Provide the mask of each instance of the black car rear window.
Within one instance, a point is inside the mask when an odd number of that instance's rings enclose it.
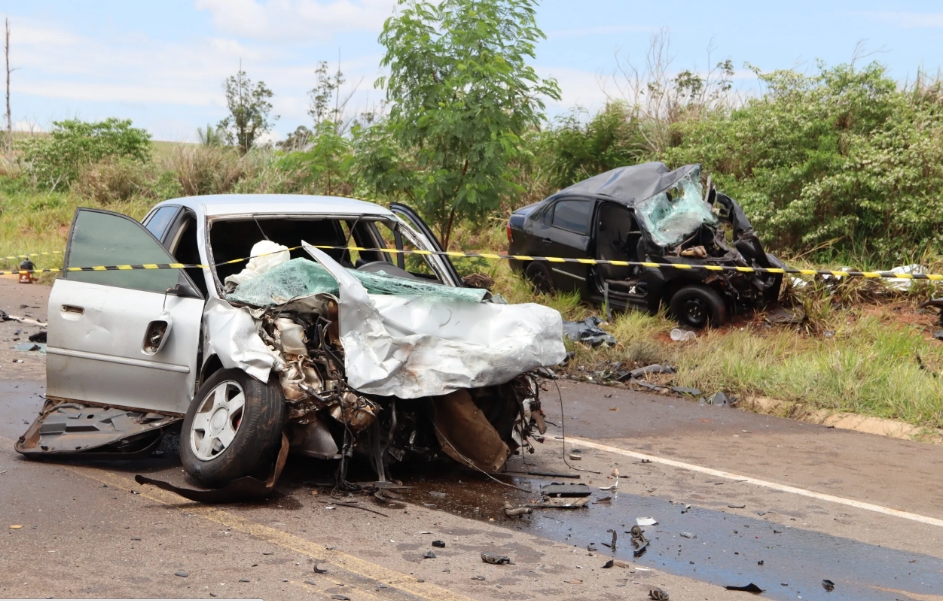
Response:
[[[553,212],[553,226],[583,235],[588,235],[590,230],[592,207],[590,201],[578,200],[563,200],[556,203]]]

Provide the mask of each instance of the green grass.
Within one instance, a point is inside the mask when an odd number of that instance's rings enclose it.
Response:
[[[761,396],[805,404],[815,408],[895,419],[922,426],[943,427],[943,344],[926,336],[926,328],[897,323],[853,310],[840,310],[846,321],[831,336],[811,335],[783,326],[745,326],[700,332],[696,340],[684,343],[672,342],[667,335],[676,325],[662,315],[652,316],[638,312],[620,314],[604,327],[620,341],[616,347],[592,349],[577,344],[569,370],[576,375],[592,374],[620,361],[628,369],[655,363],[667,363],[677,367],[678,373],[670,378],[672,384],[700,389],[705,396],[721,391],[740,396]]]
[[[69,228],[76,208],[85,206],[103,208],[132,216],[141,219],[155,202],[149,199],[133,199],[127,202],[111,204],[105,207],[71,193],[38,193],[30,191],[6,190],[0,189],[0,257],[30,253],[38,253],[64,250]],[[47,256],[38,255],[31,258],[36,268],[58,268],[62,266],[62,254]],[[0,269],[7,269],[19,265],[19,260],[0,260]]]

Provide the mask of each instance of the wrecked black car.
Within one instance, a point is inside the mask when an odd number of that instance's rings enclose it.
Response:
[[[93,209],[78,208],[69,235],[63,275],[55,281],[49,297],[46,405],[14,448],[26,456],[140,457],[154,451],[164,433],[179,428],[181,461],[188,474],[205,486],[265,494],[274,483],[289,452],[338,463],[342,481],[347,461],[357,453],[370,460],[380,481],[385,480],[389,465],[411,456],[448,457],[466,466],[493,473],[545,429],[534,370],[557,364],[565,356],[559,312],[533,304],[509,305],[486,290],[465,287],[448,258],[431,253],[442,248],[419,217],[403,206],[384,207],[352,199],[285,195],[227,195],[175,199],[158,204],[141,223],[125,215]],[[428,251],[414,264],[392,249]],[[75,267],[122,266],[111,270],[79,270]]]
[[[708,186],[706,197],[702,190],[700,165],[688,165],[672,171],[660,161],[615,169],[570,186],[540,202],[514,211],[508,223],[509,255],[636,262],[744,267],[783,268],[783,264],[773,255],[767,254],[740,206],[734,200]],[[564,262],[511,260],[511,267],[523,273],[540,291],[578,291],[585,299],[619,309],[636,308],[655,313],[663,305],[680,324],[695,328],[723,324],[729,315],[778,300],[783,274],[718,271]]]

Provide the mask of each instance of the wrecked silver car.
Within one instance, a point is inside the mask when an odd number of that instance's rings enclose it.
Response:
[[[386,479],[388,465],[414,454],[446,456],[473,468],[493,473],[545,430],[534,370],[559,363],[565,357],[560,313],[537,304],[509,305],[486,290],[466,287],[447,257],[362,249],[443,250],[421,219],[401,204],[388,209],[362,201],[329,197],[274,195],[227,195],[177,199],[158,204],[141,223],[118,213],[78,208],[70,232],[63,273],[50,292],[47,358],[47,401],[39,417],[16,444],[16,450],[31,457],[66,454],[133,457],[153,451],[165,431],[180,427],[180,458],[186,471],[205,486],[218,487],[249,479],[275,481],[288,452],[339,462],[342,480],[346,463],[356,452],[369,458],[380,481]],[[144,269],[68,271],[71,267],[127,265],[142,265]]]

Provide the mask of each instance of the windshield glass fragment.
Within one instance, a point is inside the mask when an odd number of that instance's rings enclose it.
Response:
[[[663,247],[675,246],[692,234],[702,225],[717,225],[718,221],[711,211],[709,205],[704,202],[700,182],[700,169],[695,169],[670,188],[637,204],[637,214],[643,226],[650,234],[655,243]]]

